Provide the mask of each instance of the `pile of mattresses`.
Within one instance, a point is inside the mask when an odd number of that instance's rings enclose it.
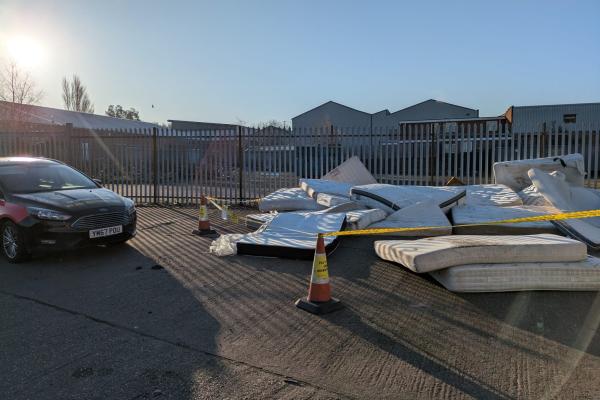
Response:
[[[557,213],[559,209],[540,192],[528,174],[533,168],[547,173],[554,177],[559,177],[574,186],[579,187],[583,186],[585,174],[583,158],[580,154],[571,154],[566,156],[514,161],[498,162],[494,164],[495,184],[466,186],[467,190],[465,200],[460,202],[458,206],[452,208],[451,213],[454,234],[474,234],[497,235],[550,233],[559,233],[555,223],[547,221],[519,223],[494,223],[497,221],[539,216]]]
[[[528,171],[528,175],[537,191],[544,197],[545,201],[560,212],[566,212],[596,210],[600,209],[600,193],[596,190],[579,186],[570,182],[566,175],[558,173],[551,174],[535,168]],[[600,249],[600,217],[592,217],[594,218],[560,220],[552,221],[555,227],[564,234],[577,239],[588,245],[592,249]]]
[[[586,246],[579,241],[552,234],[540,234],[538,235],[516,235],[512,236],[466,235],[443,236],[413,240],[388,240],[376,241],[374,246],[377,254],[382,259],[396,263],[416,273],[428,273],[449,290],[459,292],[493,292],[535,290],[600,290],[600,260],[594,257],[588,256]]]

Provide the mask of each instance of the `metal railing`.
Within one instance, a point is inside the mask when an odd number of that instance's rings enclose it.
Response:
[[[404,123],[392,129],[321,127],[307,129],[259,128],[242,127],[226,130],[196,131],[179,131],[160,129],[118,131],[77,129],[67,126],[0,125],[0,156],[40,156],[58,159],[79,169],[92,177],[101,179],[106,187],[141,203],[182,204],[197,204],[201,193],[233,202],[238,202],[263,196],[279,188],[297,186],[299,178],[318,178],[351,156],[358,156],[379,182],[404,185],[442,185],[454,175],[467,184],[493,183],[493,163],[499,161],[564,155],[577,152],[583,155],[588,173],[586,181],[587,186],[598,187],[599,130],[593,127],[575,130],[562,129],[534,132],[511,132],[503,118],[462,122],[452,121],[436,121]]]

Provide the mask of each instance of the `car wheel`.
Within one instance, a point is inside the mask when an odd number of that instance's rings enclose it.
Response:
[[[24,261],[29,257],[29,253],[23,238],[22,230],[12,222],[9,221],[2,224],[0,231],[1,245],[2,251],[7,260],[12,263],[18,263]]]

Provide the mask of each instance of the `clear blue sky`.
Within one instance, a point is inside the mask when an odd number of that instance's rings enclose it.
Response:
[[[373,113],[387,107],[391,112],[431,97],[481,110],[481,115],[501,114],[510,104],[519,105],[600,101],[600,1],[420,1],[401,4],[397,1],[240,1],[76,1],[0,0],[0,40],[5,44],[17,35],[25,35],[35,42],[41,55],[29,68],[45,95],[40,104],[61,108],[60,81],[63,75],[79,74],[89,91],[97,113],[102,113],[111,102],[139,108],[142,119],[153,122],[181,119],[234,123],[237,118],[252,123],[271,119],[286,120],[329,99]],[[5,58],[9,50],[0,41],[0,58]]]

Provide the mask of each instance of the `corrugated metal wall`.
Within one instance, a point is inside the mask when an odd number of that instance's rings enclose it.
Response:
[[[547,131],[559,130],[563,129],[572,130],[595,128],[600,127],[600,103],[586,103],[584,104],[541,105],[539,106],[517,106],[513,107],[513,132],[520,133],[539,131],[544,130],[544,122]],[[569,114],[576,114],[576,123],[565,123],[564,116]]]

